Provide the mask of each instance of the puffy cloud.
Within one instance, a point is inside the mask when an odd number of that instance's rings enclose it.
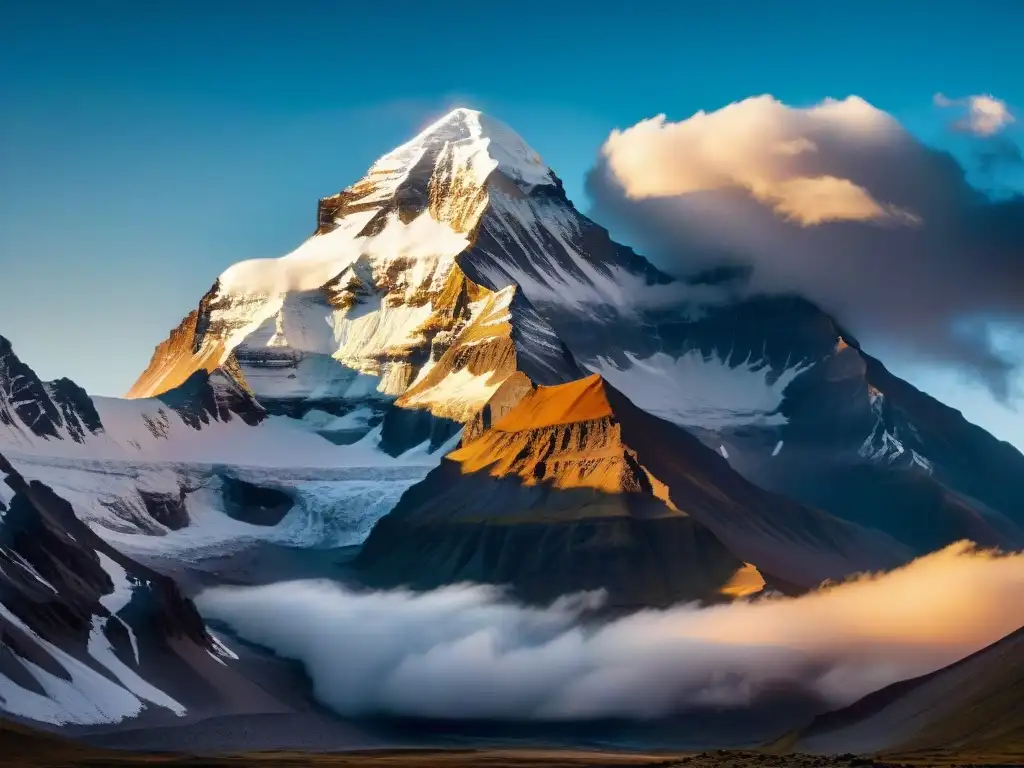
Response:
[[[821,155],[815,137],[834,129],[883,133],[895,127],[889,117],[861,100],[830,102],[805,110],[791,110],[768,95],[729,105],[714,113],[699,112],[687,120],[670,124],[663,114],[622,131],[614,131],[601,150],[609,168],[630,198],[667,197],[728,188],[741,188],[785,218],[806,227],[828,221],[913,220],[912,215],[876,200],[864,187],[843,176],[830,173],[830,157]]]
[[[951,99],[938,92],[933,98],[933,104],[943,108],[961,108],[966,114],[953,124],[956,129],[971,133],[977,136],[985,137],[994,135],[1016,120],[1005,101],[999,99],[989,94],[978,94],[959,99]]]
[[[604,717],[654,718],[693,708],[747,706],[768,690],[801,690],[838,707],[886,684],[945,666],[1024,626],[1024,555],[998,556],[958,544],[885,575],[862,577],[796,598],[774,598],[703,608],[688,604],[601,621],[585,614],[595,605],[594,595],[563,598],[546,609],[528,608],[506,600],[496,589],[463,585],[420,594],[405,592],[353,592],[334,582],[291,582],[251,588],[214,588],[196,599],[204,616],[226,622],[238,635],[304,664],[320,700],[343,715],[391,714],[451,718],[574,720]]]
[[[896,354],[911,362],[950,364],[980,378],[1002,400],[1011,397],[1013,373],[1020,361],[991,346],[988,324],[1024,328],[1024,196],[994,201],[968,183],[963,168],[950,154],[929,148],[912,136],[891,116],[855,96],[797,109],[762,95],[675,123],[661,115],[609,136],[587,181],[595,217],[612,225],[667,271],[686,276],[718,267],[742,267],[745,283],[733,287],[753,293],[800,293],[824,307],[873,349]]]

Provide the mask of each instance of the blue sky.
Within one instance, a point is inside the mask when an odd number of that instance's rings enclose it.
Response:
[[[513,3],[321,2],[37,2],[0,0],[0,195],[0,329],[43,377],[70,376],[97,394],[122,394],[145,364],[152,350],[226,267],[243,258],[278,255],[294,247],[313,227],[317,198],[354,182],[372,161],[449,106],[464,104],[494,113],[522,134],[563,178],[571,197],[586,210],[583,179],[608,131],[665,111],[673,120],[765,92],[795,106],[857,93],[930,142],[946,140],[931,96],[991,93],[1013,105],[1024,105],[1023,4],[1006,0],[973,3],[914,0],[844,4],[812,2],[618,3],[523,1]],[[916,380],[990,429],[1024,447],[1024,418],[953,378],[915,373]]]

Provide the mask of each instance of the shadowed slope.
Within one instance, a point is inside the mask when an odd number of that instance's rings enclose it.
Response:
[[[1024,633],[1023,629],[955,664],[926,676],[895,684],[872,694],[847,708],[818,717],[799,738],[797,744],[802,749],[830,752],[881,750],[894,753],[925,756],[940,752],[999,754],[1015,760],[1024,760]]]
[[[42,482],[26,479],[0,454],[0,713],[56,726],[131,724],[157,726],[193,721],[214,714],[288,711],[262,684],[247,678],[257,667],[241,668],[238,656],[224,647],[207,629],[195,606],[174,581],[114,549],[78,517],[72,505]],[[0,746],[0,765],[6,755]]]

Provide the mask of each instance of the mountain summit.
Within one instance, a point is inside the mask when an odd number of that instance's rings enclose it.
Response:
[[[428,178],[441,169],[446,171],[450,180],[458,180],[461,188],[484,187],[495,170],[525,190],[542,185],[557,185],[558,180],[536,152],[512,129],[493,118],[471,109],[458,108],[431,124],[411,140],[381,157],[369,170],[364,180],[371,183],[381,193],[398,194],[398,187],[404,183],[414,185],[426,174]],[[444,182],[443,174],[434,179],[435,183]]]
[[[152,396],[179,385],[196,370],[223,367],[252,390],[267,409],[299,416],[315,409],[340,415],[367,406],[379,421],[384,405],[419,384],[476,316],[484,297],[511,290],[519,295],[514,304],[532,330],[519,343],[562,346],[552,328],[533,307],[554,303],[582,306],[625,303],[623,285],[665,278],[633,253],[612,245],[605,232],[573,209],[554,174],[513,130],[478,112],[458,108],[376,162],[358,183],[319,202],[316,233],[291,253],[281,258],[244,261],[226,270],[192,313],[157,348],[150,364],[128,394],[132,397]]]

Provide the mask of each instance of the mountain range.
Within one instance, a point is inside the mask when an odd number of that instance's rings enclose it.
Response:
[[[69,379],[44,383],[0,336],[0,598],[0,710],[27,722],[91,725],[304,710],[297,682],[278,692],[275,661],[256,648],[236,653],[204,621],[189,598],[208,585],[266,583],[284,575],[345,578],[364,587],[428,589],[469,581],[505,587],[525,603],[545,605],[568,593],[603,589],[613,611],[801,593],[864,571],[889,570],[960,539],[1012,551],[1024,547],[1024,455],[889,371],[831,316],[798,295],[738,296],[668,275],[574,208],[556,175],[513,130],[479,112],[458,108],[376,162],[359,182],[319,201],[313,234],[285,257],[241,262],[227,269],[162,343],[125,398],[92,397]],[[1020,643],[1012,638],[958,666],[820,719],[802,737],[809,749],[825,743],[817,734],[859,734],[862,720],[891,724],[895,737],[865,740],[872,748],[943,746],[948,702],[967,668],[980,683],[958,699],[972,710],[1011,696],[1000,683]],[[945,702],[912,717],[900,713],[923,698]],[[993,744],[1019,729],[1015,720],[991,736]]]
[[[465,423],[514,369],[541,385],[562,383],[594,371],[643,409],[695,433],[749,480],[836,515],[884,531],[920,553],[965,537],[987,546],[1024,546],[1024,504],[1013,481],[1024,465],[1020,452],[966,421],[961,415],[891,374],[830,316],[798,296],[750,297],[725,304],[689,301],[687,286],[660,271],[573,208],[554,172],[510,129],[475,111],[456,110],[374,164],[364,179],[319,204],[315,235],[281,259],[246,261],[229,268],[162,344],[128,396],[154,396],[175,387],[198,370],[229,370],[271,413],[359,415],[369,427],[399,409],[429,413],[403,432],[413,441],[441,428],[436,419]],[[472,349],[484,328],[497,325],[500,311],[509,341],[488,340],[485,351]]]

